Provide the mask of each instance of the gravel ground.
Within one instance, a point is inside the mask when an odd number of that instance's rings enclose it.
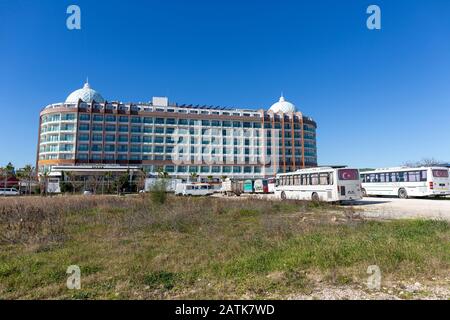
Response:
[[[409,199],[387,198],[365,198],[358,202],[354,207],[362,210],[365,217],[382,219],[411,218],[440,219],[450,221],[450,200],[422,199]]]

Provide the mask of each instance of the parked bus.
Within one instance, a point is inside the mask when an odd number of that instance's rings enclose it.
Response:
[[[213,186],[212,188],[209,184],[203,183],[178,183],[176,186],[175,191],[175,195],[190,196],[203,196],[210,195],[214,193]]]
[[[256,179],[254,183],[254,192],[257,193],[267,193],[269,192],[268,187],[268,180],[264,179]]]
[[[359,173],[358,169],[344,168],[321,167],[321,168],[302,169],[295,172],[283,174],[278,174],[276,179],[275,196],[283,200],[288,199],[306,200],[335,202],[340,202],[353,201],[362,199],[361,184],[359,177]]]
[[[410,197],[433,197],[450,195],[450,182],[448,169],[443,167],[421,167],[413,168],[402,167],[398,168],[393,168],[379,169],[372,171],[361,172],[362,190],[364,196],[397,196],[403,199]]]

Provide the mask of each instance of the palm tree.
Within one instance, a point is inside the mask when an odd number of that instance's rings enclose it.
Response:
[[[45,196],[47,196],[48,180],[49,175],[49,171],[47,170],[45,170],[41,175],[42,179],[43,177],[44,187],[44,192],[43,192]],[[42,191],[41,192],[42,194]]]
[[[114,174],[110,171],[109,171],[104,174],[104,179],[108,180],[107,181],[107,191],[109,194],[110,190],[110,180],[112,179],[113,175]]]
[[[14,175],[15,174],[14,170],[14,166],[9,162],[6,167],[0,168],[0,173],[4,178],[4,185],[5,189],[7,186],[9,176],[10,177]]]
[[[190,174],[190,178],[191,182],[197,182],[198,176],[199,175],[195,172],[191,172]]]
[[[22,170],[23,173],[27,179],[28,185],[28,192],[31,196],[31,182],[35,175],[35,168],[31,165],[27,164]]]

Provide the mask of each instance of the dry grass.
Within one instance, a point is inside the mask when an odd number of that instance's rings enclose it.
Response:
[[[331,283],[346,283],[366,277],[367,265],[378,264],[387,277],[402,278],[448,274],[450,262],[450,227],[446,222],[424,221],[370,222],[359,219],[350,208],[303,202],[282,202],[246,199],[242,200],[210,198],[183,198],[169,197],[163,205],[147,196],[131,197],[72,197],[0,199],[0,298],[74,298],[78,299],[193,298],[231,298],[252,297],[256,298],[279,297],[294,292],[306,292],[312,287],[311,276],[319,276]],[[65,286],[67,265],[80,265],[82,272],[82,291],[70,291]]]

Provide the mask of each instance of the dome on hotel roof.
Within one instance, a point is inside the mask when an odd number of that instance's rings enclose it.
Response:
[[[272,105],[269,110],[274,112],[275,113],[292,113],[296,112],[296,108],[295,105],[285,100],[284,96],[282,95],[279,100],[279,101]]]
[[[84,102],[86,103],[90,103],[93,101],[100,103],[101,103],[105,102],[104,98],[101,95],[101,94],[91,88],[88,82],[86,82],[83,88],[75,91],[70,94],[66,99],[66,103],[77,103],[80,99]]]

